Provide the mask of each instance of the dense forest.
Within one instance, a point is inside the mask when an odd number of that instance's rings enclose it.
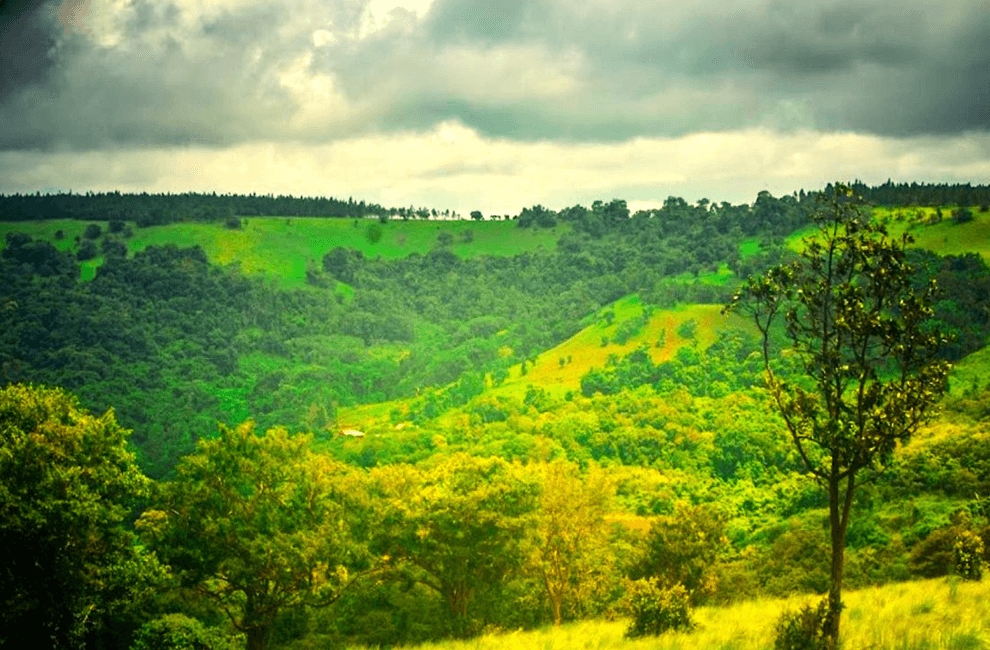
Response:
[[[386,217],[422,213],[326,199],[197,195],[73,195],[0,197],[0,221],[77,218],[92,222],[70,247],[8,229],[0,263],[0,415],[10,453],[0,460],[0,479],[41,484],[84,513],[57,523],[79,551],[69,555],[40,543],[15,566],[43,566],[35,575],[10,567],[3,592],[7,630],[37,609],[50,613],[40,629],[64,646],[160,648],[183,634],[203,647],[300,647],[352,643],[392,645],[599,616],[627,615],[643,590],[682,588],[691,605],[829,588],[823,492],[809,477],[767,392],[757,332],[740,321],[714,330],[686,316],[670,331],[652,327],[659,314],[729,302],[743,279],[798,257],[794,243],[833,188],[777,198],[764,191],[748,206],[669,198],[661,208],[632,213],[621,199],[553,211],[534,205],[502,225],[518,237],[553,229],[555,247],[525,254],[459,256],[442,231],[430,252],[389,259],[330,245],[298,289],[209,260],[201,247],[153,246],[128,250],[135,230],[178,220],[217,220],[223,229],[234,216],[361,216],[378,229],[403,228]],[[857,493],[848,542],[847,583],[856,586],[959,572],[959,543],[983,553],[990,545],[990,513],[980,496],[990,489],[986,387],[974,381],[943,402],[944,414]],[[909,248],[913,288],[940,287],[925,327],[946,335],[938,358],[955,362],[973,358],[990,335],[990,269],[982,256]],[[852,189],[883,207],[892,226],[919,233],[945,220],[958,227],[985,218],[988,187],[889,184]],[[572,391],[526,375],[549,357],[565,373],[573,360],[552,351],[589,329],[609,333],[593,343],[608,353],[604,364],[583,368]],[[45,519],[56,501],[30,509],[28,491],[7,490],[0,505],[13,522]],[[772,370],[782,380],[800,383],[807,369],[775,349]],[[73,460],[86,469],[84,487],[44,466]],[[80,261],[102,258],[93,279],[81,279]],[[45,554],[66,558],[65,567],[36,564]],[[40,605],[34,583],[59,595]],[[624,314],[616,302],[635,295],[637,308]],[[359,421],[356,407],[388,402]],[[32,425],[65,436],[31,437]]]

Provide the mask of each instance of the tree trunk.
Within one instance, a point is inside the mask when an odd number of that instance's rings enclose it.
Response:
[[[841,480],[833,477],[829,483],[829,503],[831,554],[830,587],[828,597],[828,617],[825,629],[826,645],[829,650],[835,650],[838,646],[842,605],[841,596],[844,567],[844,554],[846,543],[846,534],[848,526],[854,488],[854,474],[850,474],[847,479],[844,492],[842,489]]]
[[[246,635],[246,646],[247,650],[264,650],[266,645],[266,628],[255,626],[247,629],[245,633]]]

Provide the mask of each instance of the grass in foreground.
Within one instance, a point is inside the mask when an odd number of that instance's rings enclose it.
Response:
[[[951,578],[890,585],[847,593],[842,622],[842,647],[846,650],[978,650],[990,647],[990,582],[968,583]],[[704,607],[696,611],[697,629],[690,631],[632,640],[624,637],[627,621],[582,621],[556,628],[490,634],[464,641],[446,641],[418,646],[419,650],[646,650],[768,650],[773,647],[774,626],[781,613],[817,601],[817,597],[802,596],[785,599],[761,599],[724,607]]]

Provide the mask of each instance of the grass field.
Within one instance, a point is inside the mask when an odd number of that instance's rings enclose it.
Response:
[[[842,649],[847,650],[982,650],[990,648],[990,582],[976,583],[960,582],[951,578],[896,584],[846,593],[842,620]],[[696,610],[696,630],[633,640],[624,638],[627,621],[586,621],[532,631],[493,633],[471,640],[438,642],[417,646],[419,650],[766,650],[773,648],[773,626],[781,613],[814,602],[818,599],[805,596],[786,599],[753,600],[726,607],[706,607]]]
[[[550,251],[569,226],[559,225],[552,229],[519,229],[514,222],[428,221],[391,221],[383,226],[375,219],[351,219],[257,217],[243,219],[240,230],[227,229],[222,223],[179,223],[140,229],[131,225],[133,236],[126,241],[130,254],[152,245],[201,246],[211,261],[224,265],[238,262],[246,272],[262,273],[278,279],[284,287],[304,287],[307,264],[319,266],[325,253],[338,246],[362,251],[367,257],[400,258],[414,253],[425,254],[437,247],[440,233],[448,233],[452,239],[448,249],[462,258],[489,255],[507,256],[544,249]],[[35,238],[46,239],[62,250],[76,250],[75,238],[81,235],[88,222],[67,220],[0,223],[0,243],[8,232],[23,232]],[[89,280],[103,260],[97,259],[83,263],[82,277]],[[59,229],[65,233],[64,239],[55,241],[55,233]],[[103,221],[100,225],[105,231],[107,224]]]
[[[873,208],[874,218],[886,223],[890,236],[899,237],[907,231],[915,240],[912,246],[932,251],[940,255],[960,255],[966,253],[977,253],[990,263],[990,213],[980,213],[976,207],[970,209],[975,219],[963,224],[956,224],[951,218],[952,208],[943,208],[943,220],[937,223],[925,223],[933,219],[937,208]],[[786,245],[794,250],[800,250],[802,239],[815,230],[809,226],[787,237]]]

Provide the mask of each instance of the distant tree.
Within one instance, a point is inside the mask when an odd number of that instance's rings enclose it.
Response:
[[[966,208],[959,208],[953,211],[952,216],[953,221],[957,224],[962,224],[973,220],[974,218],[972,211]]]
[[[65,235],[64,231],[61,228],[54,233],[54,237],[56,240],[60,240],[64,239]]]
[[[102,235],[102,231],[101,227],[97,224],[89,224],[84,228],[83,236],[87,239],[93,240],[98,239]]]
[[[483,215],[480,211],[476,210],[475,210],[470,213],[471,220],[472,219],[476,221],[480,221],[484,219]]]
[[[108,224],[108,229],[111,234],[116,234],[122,232],[126,226],[126,222],[119,220],[110,220]]]
[[[926,329],[935,290],[934,284],[919,291],[912,286],[913,268],[906,261],[905,247],[912,241],[907,234],[898,241],[889,240],[885,228],[871,222],[849,188],[838,184],[814,216],[817,232],[804,240],[804,249],[798,261],[772,268],[761,276],[749,278],[726,309],[749,313],[762,335],[762,352],[767,385],[806,469],[828,493],[831,559],[828,642],[831,648],[838,644],[846,540],[854,494],[860,474],[888,464],[897,445],[905,441],[932,416],[946,387],[947,365],[936,358],[941,336]],[[779,336],[804,368],[807,380],[788,382],[775,374],[772,363],[780,355],[776,344]]]
[[[381,225],[377,223],[370,223],[366,228],[365,237],[368,242],[372,244],[377,244],[382,238],[384,231]]]
[[[95,258],[98,254],[98,250],[93,240],[87,239],[82,241],[76,254],[76,259],[79,261],[86,261]]]
[[[100,249],[102,254],[107,257],[126,257],[127,253],[127,248],[124,243],[107,237],[102,240]]]
[[[111,410],[98,418],[82,410],[74,397],[58,389],[11,385],[0,390],[0,546],[5,554],[0,569],[0,647],[39,648],[82,648],[84,637],[95,630],[108,613],[124,608],[141,594],[158,574],[153,558],[143,553],[125,524],[138,498],[145,497],[150,483],[140,472],[126,442],[128,432],[119,427]]]

